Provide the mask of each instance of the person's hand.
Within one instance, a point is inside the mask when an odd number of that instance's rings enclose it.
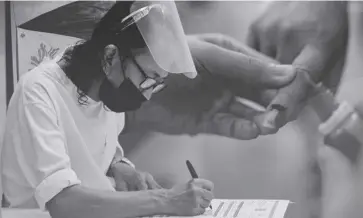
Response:
[[[169,211],[168,214],[176,216],[195,216],[203,214],[210,204],[214,197],[213,194],[213,183],[208,180],[200,179],[194,179],[185,184],[179,184],[168,190],[166,196],[167,206]]]
[[[264,13],[251,25],[248,37],[248,45],[257,50],[275,59],[282,64],[293,64],[297,69],[298,75],[290,85],[280,90],[269,106],[269,111],[264,117],[269,120],[274,119],[275,121],[274,125],[278,128],[295,119],[303,106],[308,97],[309,85],[306,79],[306,75],[301,76],[298,74],[308,74],[314,82],[323,81],[324,84],[335,92],[339,83],[344,65],[348,36],[347,2],[322,2],[300,1],[294,1],[292,2],[271,2]]]
[[[188,37],[188,41],[192,56],[197,69],[198,75],[195,79],[191,80],[182,75],[169,74],[166,80],[167,88],[160,93],[156,94],[137,111],[126,114],[126,128],[124,132],[131,129],[140,131],[141,127],[172,134],[197,134],[201,133],[214,134],[246,140],[255,138],[270,128],[257,117],[261,111],[247,107],[235,99],[236,95],[258,103],[262,106],[267,106],[279,88],[286,86],[295,78],[295,71],[291,65],[275,65],[275,61],[253,50],[233,39],[219,34],[202,34]]]
[[[154,179],[152,175],[146,172],[141,172],[137,170],[128,164],[126,163],[121,162],[114,164],[111,168],[111,176],[114,178],[116,186],[116,190],[119,191],[135,191],[151,189],[158,189],[162,187],[154,180]]]

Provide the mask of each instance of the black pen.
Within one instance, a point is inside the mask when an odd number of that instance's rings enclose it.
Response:
[[[186,163],[188,169],[193,179],[199,178],[198,177],[198,176],[193,166],[189,160],[187,160]],[[210,204],[209,208],[212,209],[212,207]]]

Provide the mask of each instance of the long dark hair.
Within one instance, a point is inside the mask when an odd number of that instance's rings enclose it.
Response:
[[[144,48],[146,45],[135,23],[121,32],[122,25],[121,20],[130,14],[130,7],[134,1],[117,1],[97,24],[90,39],[78,42],[73,48],[65,52],[63,58],[68,62],[64,70],[69,79],[76,85],[78,94],[78,102],[83,105],[87,104],[88,99],[86,94],[89,90],[94,81],[99,80],[105,77],[103,70],[104,63],[103,59],[104,55],[104,49],[108,44],[113,44],[117,47],[122,60],[132,57],[131,49]]]

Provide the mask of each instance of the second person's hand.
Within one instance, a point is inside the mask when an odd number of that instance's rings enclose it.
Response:
[[[263,116],[265,119],[274,121],[275,128],[279,128],[291,121],[295,120],[308,99],[310,87],[306,79],[307,74],[315,82],[322,82],[335,93],[339,84],[344,64],[348,38],[348,23],[347,2],[332,2],[324,1],[320,2],[300,1],[276,2],[270,2],[265,12],[251,25],[247,43],[253,48],[275,59],[282,64],[291,64],[295,66],[298,75],[290,85],[280,90],[270,104],[271,110]]]

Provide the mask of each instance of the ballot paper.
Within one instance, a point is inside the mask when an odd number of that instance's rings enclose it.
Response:
[[[214,199],[211,204],[213,209],[208,209],[204,214],[199,216],[195,216],[195,218],[284,218],[285,213],[288,207],[291,202],[287,200],[244,200],[222,199]],[[153,216],[156,217],[165,217],[163,216]],[[178,218],[176,217],[168,217],[171,218]],[[147,218],[153,218],[152,216]]]

